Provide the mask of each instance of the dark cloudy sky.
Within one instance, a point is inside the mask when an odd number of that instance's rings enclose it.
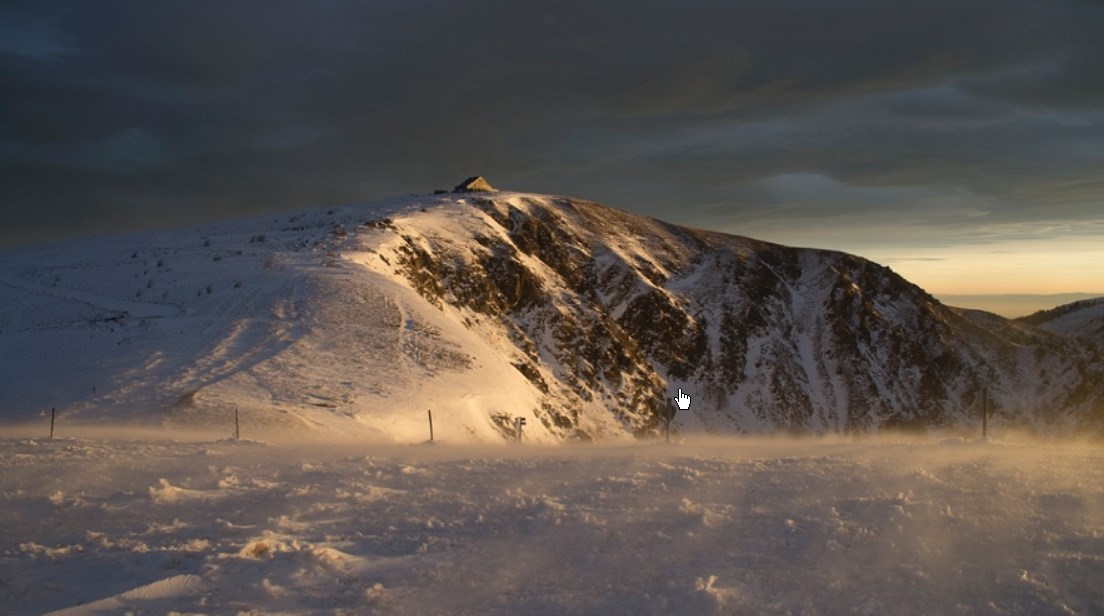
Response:
[[[137,2],[37,0],[0,6],[0,165],[1,243],[6,245],[371,199],[450,186],[476,173],[504,188],[575,195],[669,221],[789,243],[843,249],[887,263],[932,291],[946,293],[1104,291],[1104,3],[1095,1],[737,1],[465,2],[456,0]]]

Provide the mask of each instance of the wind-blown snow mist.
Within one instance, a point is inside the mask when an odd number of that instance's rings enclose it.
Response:
[[[200,612],[358,613],[695,614],[711,613],[1028,614],[1098,612],[1104,608],[1104,456],[1097,448],[1069,444],[962,440],[690,439],[678,445],[632,444],[549,447],[266,444],[262,442],[5,438],[1,441],[0,602],[9,613],[39,613],[65,608],[68,615],[130,610]]]

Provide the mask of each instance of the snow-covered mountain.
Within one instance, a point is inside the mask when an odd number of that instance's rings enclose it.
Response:
[[[840,252],[785,247],[736,236],[684,228],[575,199],[512,192],[475,192],[426,195],[164,233],[87,240],[5,252],[0,260],[0,410],[8,420],[30,419],[45,407],[85,419],[130,417],[165,423],[231,426],[236,406],[246,430],[256,425],[375,431],[402,440],[427,439],[426,411],[431,409],[438,439],[509,438],[516,418],[526,418],[525,437],[536,440],[621,437],[655,430],[658,415],[680,387],[692,396],[691,408],[676,416],[677,427],[722,431],[863,430],[881,427],[972,423],[984,388],[1000,421],[1059,431],[1102,429],[1104,414],[1101,352],[1086,342],[986,313],[949,309],[887,268]]]
[[[1069,337],[1078,338],[1092,342],[1104,350],[1104,297],[1078,301],[1035,313],[1018,320]]]

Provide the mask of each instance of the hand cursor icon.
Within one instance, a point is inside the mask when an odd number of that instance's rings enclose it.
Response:
[[[689,395],[684,395],[680,387],[678,395],[674,400],[680,410],[686,410],[690,407],[691,399]]]

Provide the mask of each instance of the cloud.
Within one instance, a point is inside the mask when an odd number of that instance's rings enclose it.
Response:
[[[11,2],[1,19],[20,34],[0,47],[0,73],[7,94],[0,100],[0,199],[10,211],[0,243],[373,198],[446,186],[473,173],[485,174],[498,186],[589,197],[622,208],[697,226],[775,229],[815,219],[834,242],[870,216],[944,226],[1100,218],[1099,152],[1104,150],[1104,88],[1096,74],[1104,56],[1104,6],[1091,2],[719,2],[551,2],[542,4],[429,0],[283,2]]]

